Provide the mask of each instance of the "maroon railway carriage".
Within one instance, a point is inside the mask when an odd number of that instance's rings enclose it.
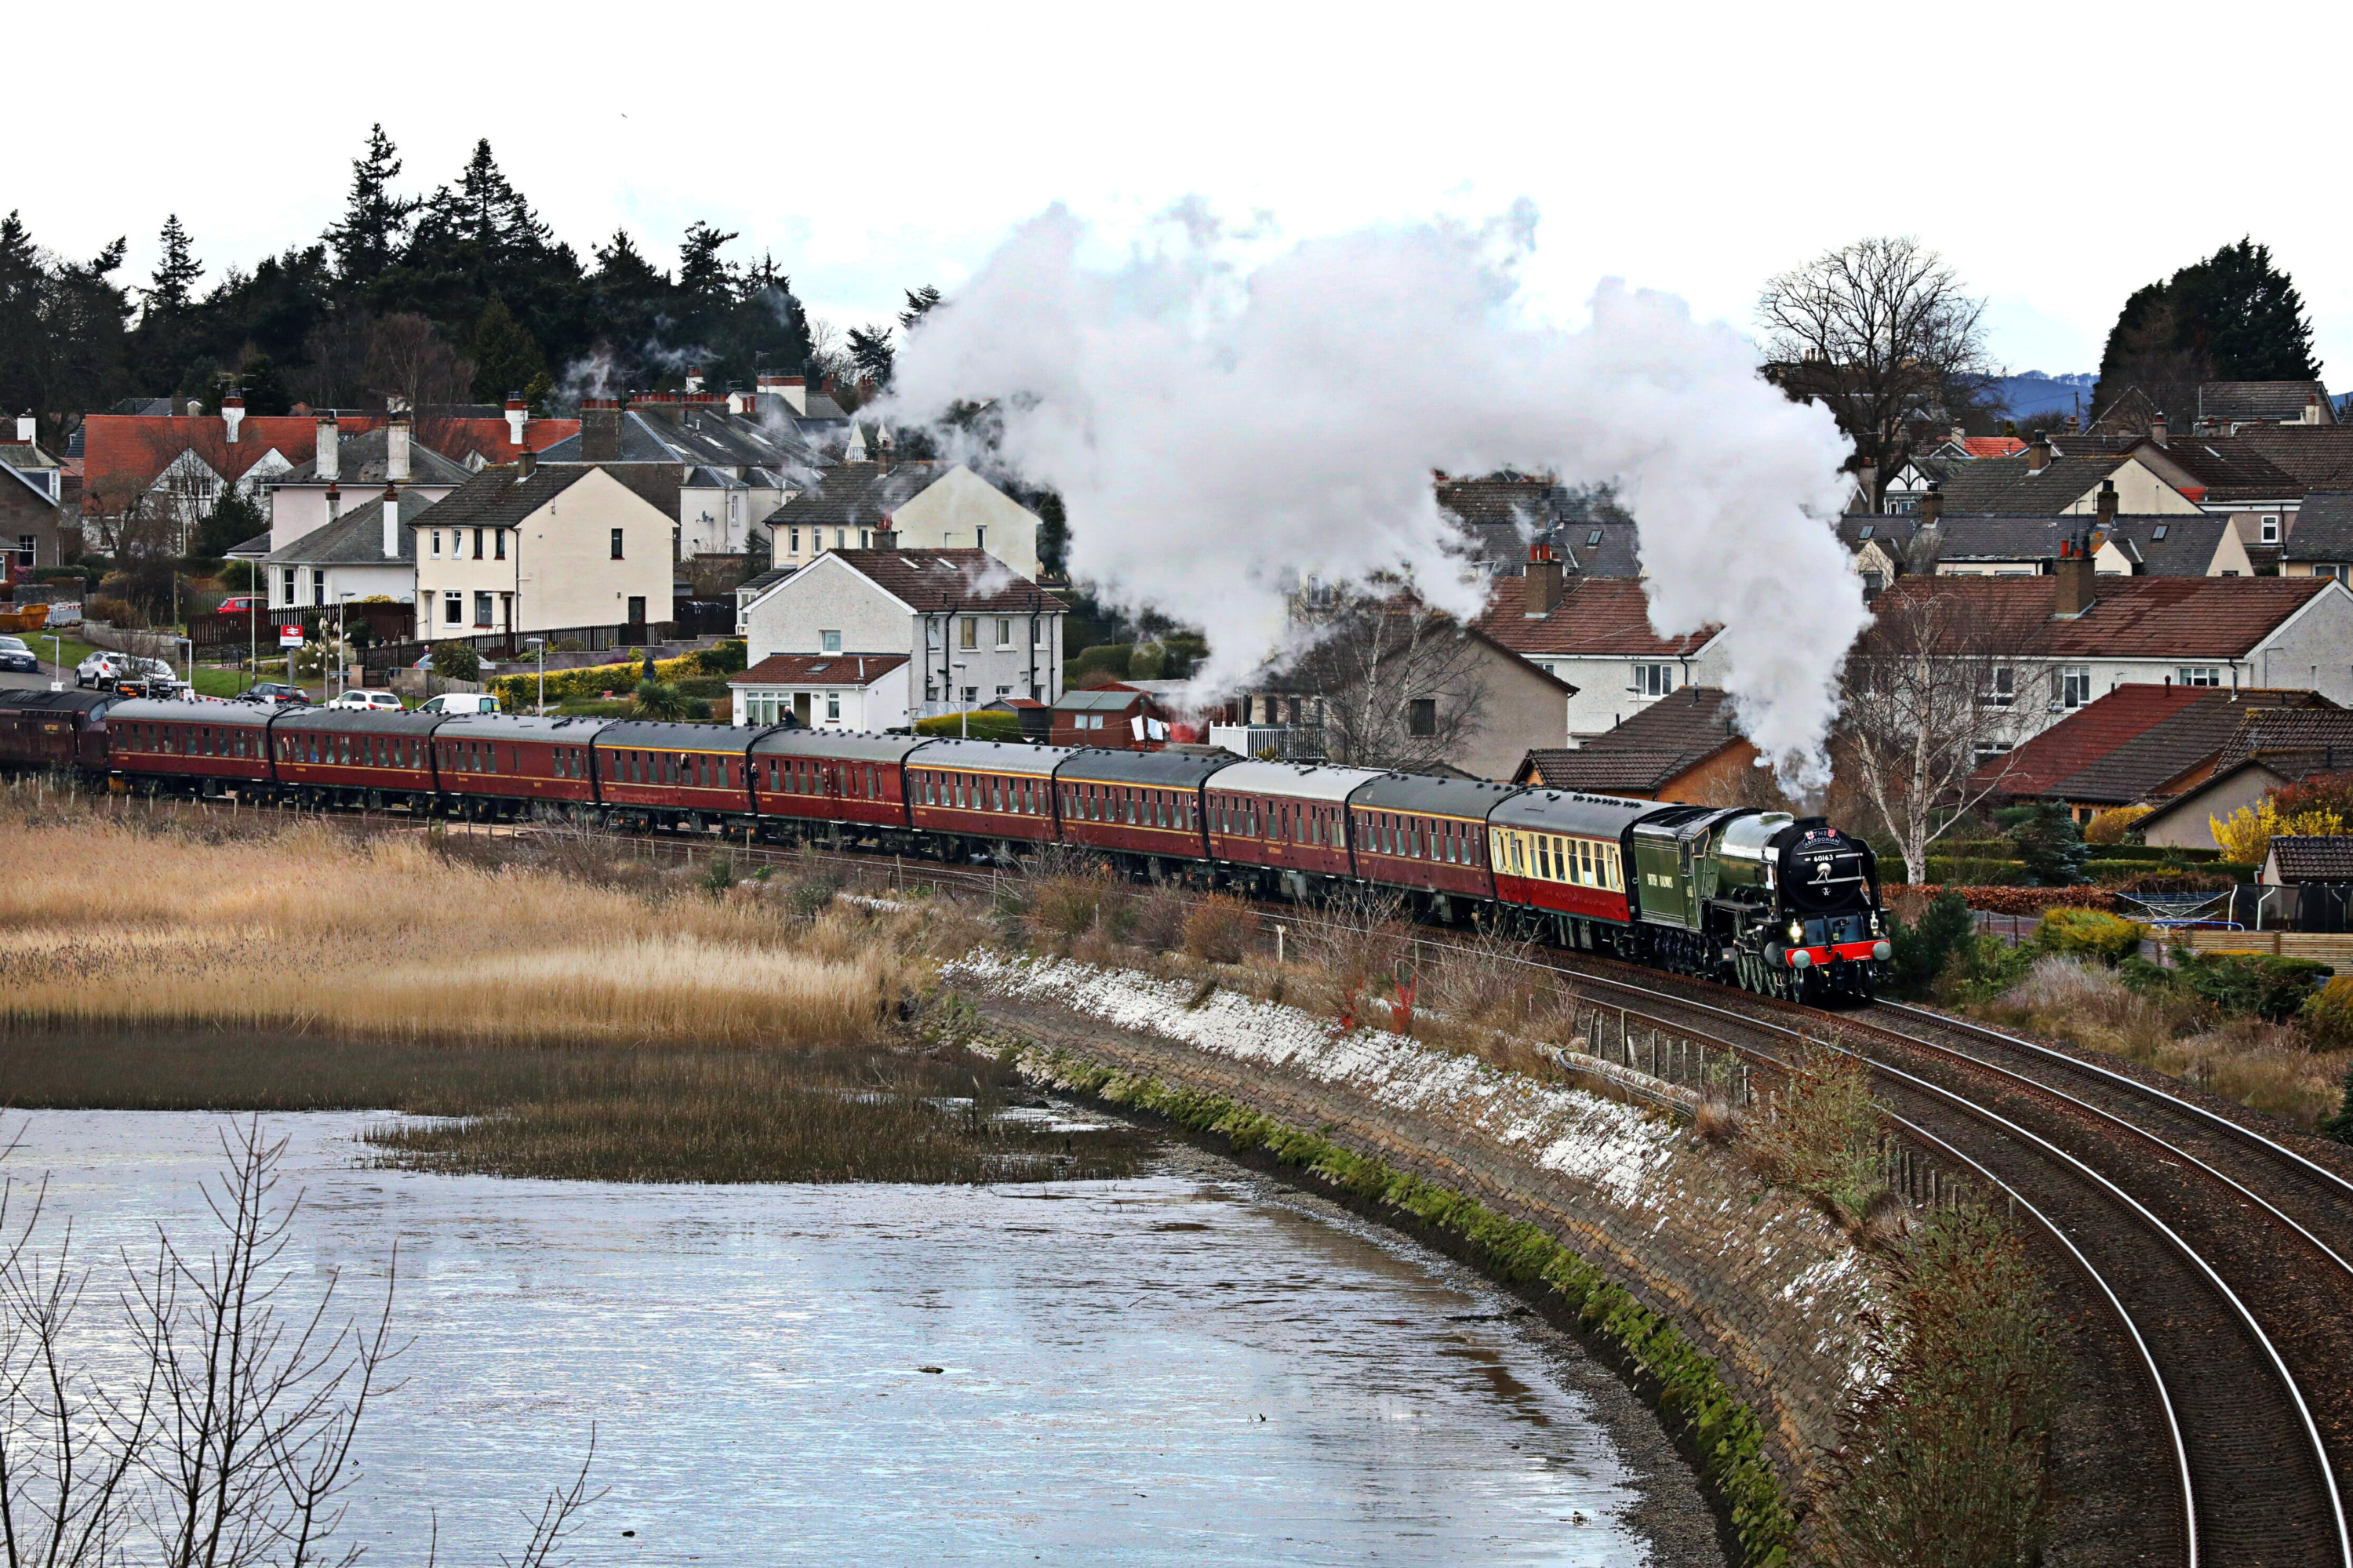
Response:
[[[121,701],[110,692],[53,691],[35,689],[0,690],[0,768],[83,768],[100,772],[109,766],[106,714]]]
[[[911,826],[926,832],[954,836],[967,853],[991,846],[1008,852],[1014,842],[1044,843],[1058,837],[1052,779],[1057,766],[1073,754],[1066,748],[969,740],[935,740],[910,752],[903,762]]]
[[[559,813],[579,819],[593,814],[598,802],[592,745],[607,721],[586,718],[479,714],[449,715],[432,734],[440,792],[460,816],[509,818]]]
[[[1107,851],[1157,874],[1166,861],[1185,862],[1187,868],[1208,858],[1201,797],[1203,782],[1232,764],[1229,758],[1176,752],[1087,748],[1070,752],[1053,775],[1063,842]]]
[[[1355,875],[1347,833],[1346,802],[1355,790],[1383,775],[1373,770],[1242,760],[1222,768],[1206,781],[1205,799],[1208,846],[1213,858],[1228,863],[1231,881],[1253,892],[1282,892],[1302,900],[1323,889],[1327,880]]]
[[[749,827],[754,820],[747,751],[756,732],[731,726],[626,720],[607,723],[594,734],[593,747],[598,797],[609,820],[701,832],[711,824]]]
[[[909,754],[929,744],[925,738],[775,727],[760,731],[749,749],[754,804],[763,834],[772,837],[807,836],[807,824],[841,824],[903,832],[908,824],[908,805],[902,790],[902,764]]]
[[[1370,780],[1351,793],[1347,808],[1358,875],[1366,880],[1404,889],[1439,918],[1447,919],[1494,896],[1495,887],[1488,863],[1487,823],[1491,811],[1519,792],[1514,787],[1466,779],[1390,773]]]
[[[374,810],[401,805],[421,813],[435,805],[437,785],[430,741],[442,715],[363,709],[300,708],[279,711],[269,726],[269,753],[278,789],[305,802],[365,806]]]
[[[268,743],[273,710],[253,704],[135,699],[118,701],[108,712],[107,741],[111,769],[136,788],[187,790],[208,796],[231,789],[248,796],[266,791],[273,778]]]

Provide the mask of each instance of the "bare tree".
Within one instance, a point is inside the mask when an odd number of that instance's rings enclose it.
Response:
[[[388,408],[414,411],[466,399],[470,393],[476,367],[459,356],[426,317],[409,312],[379,317],[371,327],[364,378],[369,389],[385,398]]]
[[[1290,689],[1314,697],[1323,715],[1325,754],[1335,764],[1425,771],[1449,761],[1479,729],[1486,709],[1485,650],[1465,627],[1408,599],[1364,596],[1318,612],[1324,634],[1293,667],[1285,683]]]
[[[165,1233],[121,1298],[134,1368],[118,1387],[106,1387],[66,1353],[67,1335],[94,1281],[72,1258],[70,1230],[52,1258],[34,1246],[42,1202],[0,1190],[0,1538],[7,1568],[108,1568],[131,1560],[177,1568],[247,1568],[355,1563],[363,1548],[336,1543],[348,1490],[359,1478],[353,1440],[371,1402],[388,1391],[396,1258],[386,1267],[382,1301],[353,1316],[342,1312],[342,1279],[331,1269],[315,1296],[295,1299],[301,1271],[287,1255],[299,1202],[278,1195],[284,1143],[265,1138],[257,1118],[223,1137],[227,1170],[205,1194],[217,1229],[213,1248],[199,1254]],[[547,1565],[588,1502],[586,1462],[577,1477],[551,1493],[531,1527],[522,1563]]]
[[[1907,882],[1926,882],[1928,847],[1960,816],[1999,789],[2008,777],[2007,747],[2018,734],[2017,705],[2040,703],[2040,695],[2025,689],[2029,668],[2017,658],[2031,639],[2033,627],[1997,610],[1998,600],[1957,586],[1978,579],[1922,578],[1930,588],[1912,590],[1909,583],[1873,602],[1875,620],[1847,657],[1841,723],[1833,738],[1838,772],[1860,794],[1904,856]]]
[[[1941,256],[1909,238],[1869,238],[1839,248],[1767,281],[1757,303],[1775,380],[1794,398],[1823,401],[1854,443],[1858,458],[1874,466],[1872,509],[1881,504],[1886,482],[1913,453],[1916,420],[1952,422],[1983,396],[1990,381],[1982,326],[1984,302],[1968,294]]]

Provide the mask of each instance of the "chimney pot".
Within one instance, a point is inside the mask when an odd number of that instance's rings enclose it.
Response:
[[[317,422],[315,457],[317,477],[329,482],[331,489],[339,477],[339,429],[335,415],[331,411],[320,416]]]

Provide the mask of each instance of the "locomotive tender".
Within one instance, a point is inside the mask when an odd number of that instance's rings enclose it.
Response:
[[[382,810],[474,820],[550,819],[789,843],[817,841],[919,856],[1007,860],[1051,843],[1076,846],[1130,874],[1302,902],[1366,885],[1402,895],[1424,918],[1476,925],[1799,999],[1867,998],[1890,951],[1872,850],[1819,819],[1329,766],[1293,765],[1177,751],[1137,752],[762,727],[486,715],[450,715],[142,700],[77,701],[70,715],[46,711],[56,694],[0,693],[0,765],[77,767],[122,789]]]

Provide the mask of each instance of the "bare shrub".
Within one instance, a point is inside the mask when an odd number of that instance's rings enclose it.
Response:
[[[1348,1027],[1363,1022],[1368,1008],[1394,1016],[1390,997],[1400,996],[1407,980],[1413,933],[1404,922],[1404,902],[1398,895],[1374,888],[1356,886],[1333,898],[1319,919],[1304,922],[1297,928],[1302,963],[1315,977],[1324,1008]]]
[[[1240,963],[1257,938],[1260,923],[1258,915],[1244,899],[1229,895],[1211,894],[1196,901],[1183,924],[1184,951],[1201,961],[1226,964]]]
[[[1192,902],[1181,889],[1165,883],[1155,884],[1127,900],[1130,917],[1124,935],[1131,944],[1153,954],[1180,950],[1185,946],[1185,935],[1192,909]]]
[[[1548,972],[1533,966],[1534,945],[1480,931],[1451,939],[1421,970],[1421,989],[1425,1001],[1459,1024],[1517,1031],[1533,1016],[1535,998],[1551,989],[1546,982]]]
[[[1792,1074],[1765,1115],[1749,1115],[1742,1143],[1752,1169],[1767,1184],[1791,1189],[1812,1198],[1842,1224],[1855,1224],[1884,1185],[1875,1141],[1877,1113],[1870,1096],[1868,1069],[1853,1054],[1809,1042],[1791,1054]]]
[[[1729,1147],[1739,1140],[1745,1130],[1745,1119],[1725,1100],[1711,1097],[1702,1100],[1694,1110],[1694,1131],[1704,1140],[1718,1147]]]

